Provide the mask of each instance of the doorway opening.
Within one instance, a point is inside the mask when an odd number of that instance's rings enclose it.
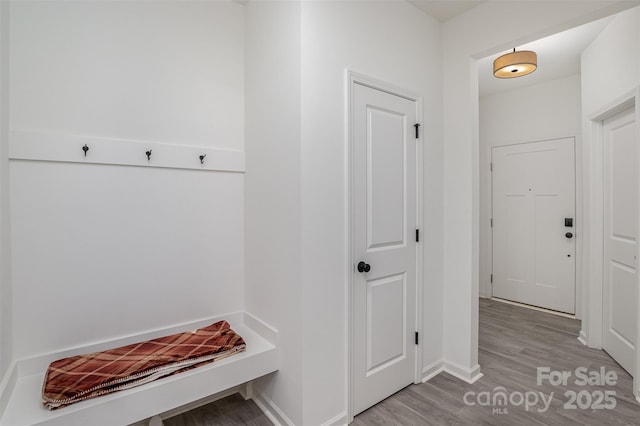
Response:
[[[639,90],[634,90],[606,106],[598,113],[585,119],[580,110],[581,83],[580,74],[543,82],[526,82],[520,87],[495,93],[483,93],[481,77],[479,78],[480,90],[479,108],[480,122],[479,140],[480,200],[480,261],[479,292],[481,297],[501,296],[496,281],[496,257],[496,243],[500,243],[491,228],[491,218],[495,217],[494,190],[491,171],[491,163],[496,151],[528,142],[575,137],[576,177],[575,215],[572,222],[563,222],[571,216],[559,218],[561,224],[573,225],[572,229],[567,225],[566,233],[570,232],[575,243],[575,315],[582,323],[578,340],[593,348],[603,348],[603,340],[607,327],[602,318],[614,323],[614,335],[628,347],[638,340],[638,309],[640,298],[637,289],[639,279],[635,276],[637,248],[628,248],[624,261],[613,259],[614,268],[605,265],[605,243],[606,219],[604,209],[607,202],[605,188],[611,181],[602,162],[606,160],[603,149],[606,121],[625,109],[633,107],[635,135],[639,135],[637,99]],[[640,364],[637,349],[627,354],[630,373],[634,378],[634,395],[640,395],[640,388],[637,371]],[[575,100],[574,129],[566,127],[572,86]],[[609,233],[628,243],[634,242],[636,237],[615,229],[615,225],[609,225]],[[628,151],[626,154],[618,154],[618,161],[633,159],[636,170],[640,162],[640,153]],[[590,24],[596,35],[615,18],[610,17]],[[612,300],[624,300],[629,307],[609,308],[609,314],[603,311]],[[512,268],[518,266],[515,256],[519,253],[503,246],[498,250],[508,250],[513,262],[506,265]],[[636,197],[631,201],[625,197],[638,211],[638,188],[626,186]],[[544,109],[531,106],[546,95],[548,100]],[[637,173],[631,177],[624,171],[626,177],[613,179],[640,182]],[[637,214],[632,214],[635,230],[639,229]],[[619,283],[608,287],[605,280],[613,278]],[[483,60],[478,60],[478,70],[483,73]],[[517,48],[537,50],[527,44]],[[524,302],[545,307],[543,302]],[[619,252],[618,248],[611,244],[611,251]],[[622,325],[621,316],[627,320],[627,325]],[[614,169],[622,173],[622,164]],[[528,101],[517,104],[518,99]],[[617,296],[612,288],[618,288]],[[632,292],[631,283],[636,286]],[[626,291],[619,290],[626,285]]]
[[[590,279],[585,297],[589,306],[582,325],[581,340],[590,347],[604,349],[634,377],[634,395],[640,395],[639,359],[640,353],[637,349],[640,297],[638,290],[637,263],[638,248],[635,242],[640,227],[638,214],[640,155],[638,147],[640,131],[640,109],[638,103],[640,88],[636,88],[603,107],[590,117],[589,130],[591,137],[590,153],[592,166],[590,176],[590,219],[589,223],[590,247],[587,269]]]
[[[576,250],[575,235],[575,137],[492,147],[491,161],[492,201],[491,211],[492,267],[491,291],[493,297],[575,315],[575,256]]]
[[[422,226],[422,187],[423,165],[419,128],[422,112],[422,98],[406,90],[353,72],[347,72],[348,93],[349,171],[349,243],[350,263],[353,267],[349,275],[348,298],[349,321],[348,336],[348,404],[349,422],[356,415],[405,387],[420,381],[422,351],[418,336],[422,322],[422,248],[417,237]]]

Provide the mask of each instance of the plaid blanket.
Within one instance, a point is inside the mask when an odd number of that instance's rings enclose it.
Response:
[[[246,345],[242,337],[232,330],[228,322],[220,321],[209,326],[193,331],[176,334],[100,352],[70,357],[55,361],[50,364],[44,379],[42,398],[43,403],[50,411],[73,403],[141,385],[163,377],[177,373],[215,361],[245,350]]]

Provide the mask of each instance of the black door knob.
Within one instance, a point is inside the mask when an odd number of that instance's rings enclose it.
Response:
[[[565,235],[565,237],[569,239],[573,237],[573,233],[569,232],[568,231]]]
[[[360,261],[357,266],[357,268],[358,272],[362,273],[365,272],[369,272],[371,268],[369,267],[371,266],[363,261]]]

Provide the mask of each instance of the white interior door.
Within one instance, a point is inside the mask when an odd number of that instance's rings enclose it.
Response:
[[[604,257],[603,298],[603,348],[624,368],[633,375],[636,328],[637,293],[636,258],[637,232],[637,196],[636,143],[634,139],[635,126],[634,109],[630,108],[604,121],[603,126],[604,202]]]
[[[353,296],[353,395],[354,415],[364,410],[406,386],[414,382],[416,349],[414,338],[416,323],[416,144],[414,126],[417,116],[416,102],[355,83],[353,107],[353,244],[354,257]]]
[[[575,158],[573,137],[561,139],[492,148],[493,220],[493,296],[532,305],[569,313],[575,313]]]

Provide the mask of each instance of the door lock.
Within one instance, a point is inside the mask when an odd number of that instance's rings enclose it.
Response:
[[[569,232],[568,231],[565,235],[566,238],[571,239],[573,237],[573,233]]]
[[[357,268],[358,272],[362,273],[365,272],[365,273],[370,271],[371,268],[369,264],[365,263],[364,261],[360,261],[357,266]]]

